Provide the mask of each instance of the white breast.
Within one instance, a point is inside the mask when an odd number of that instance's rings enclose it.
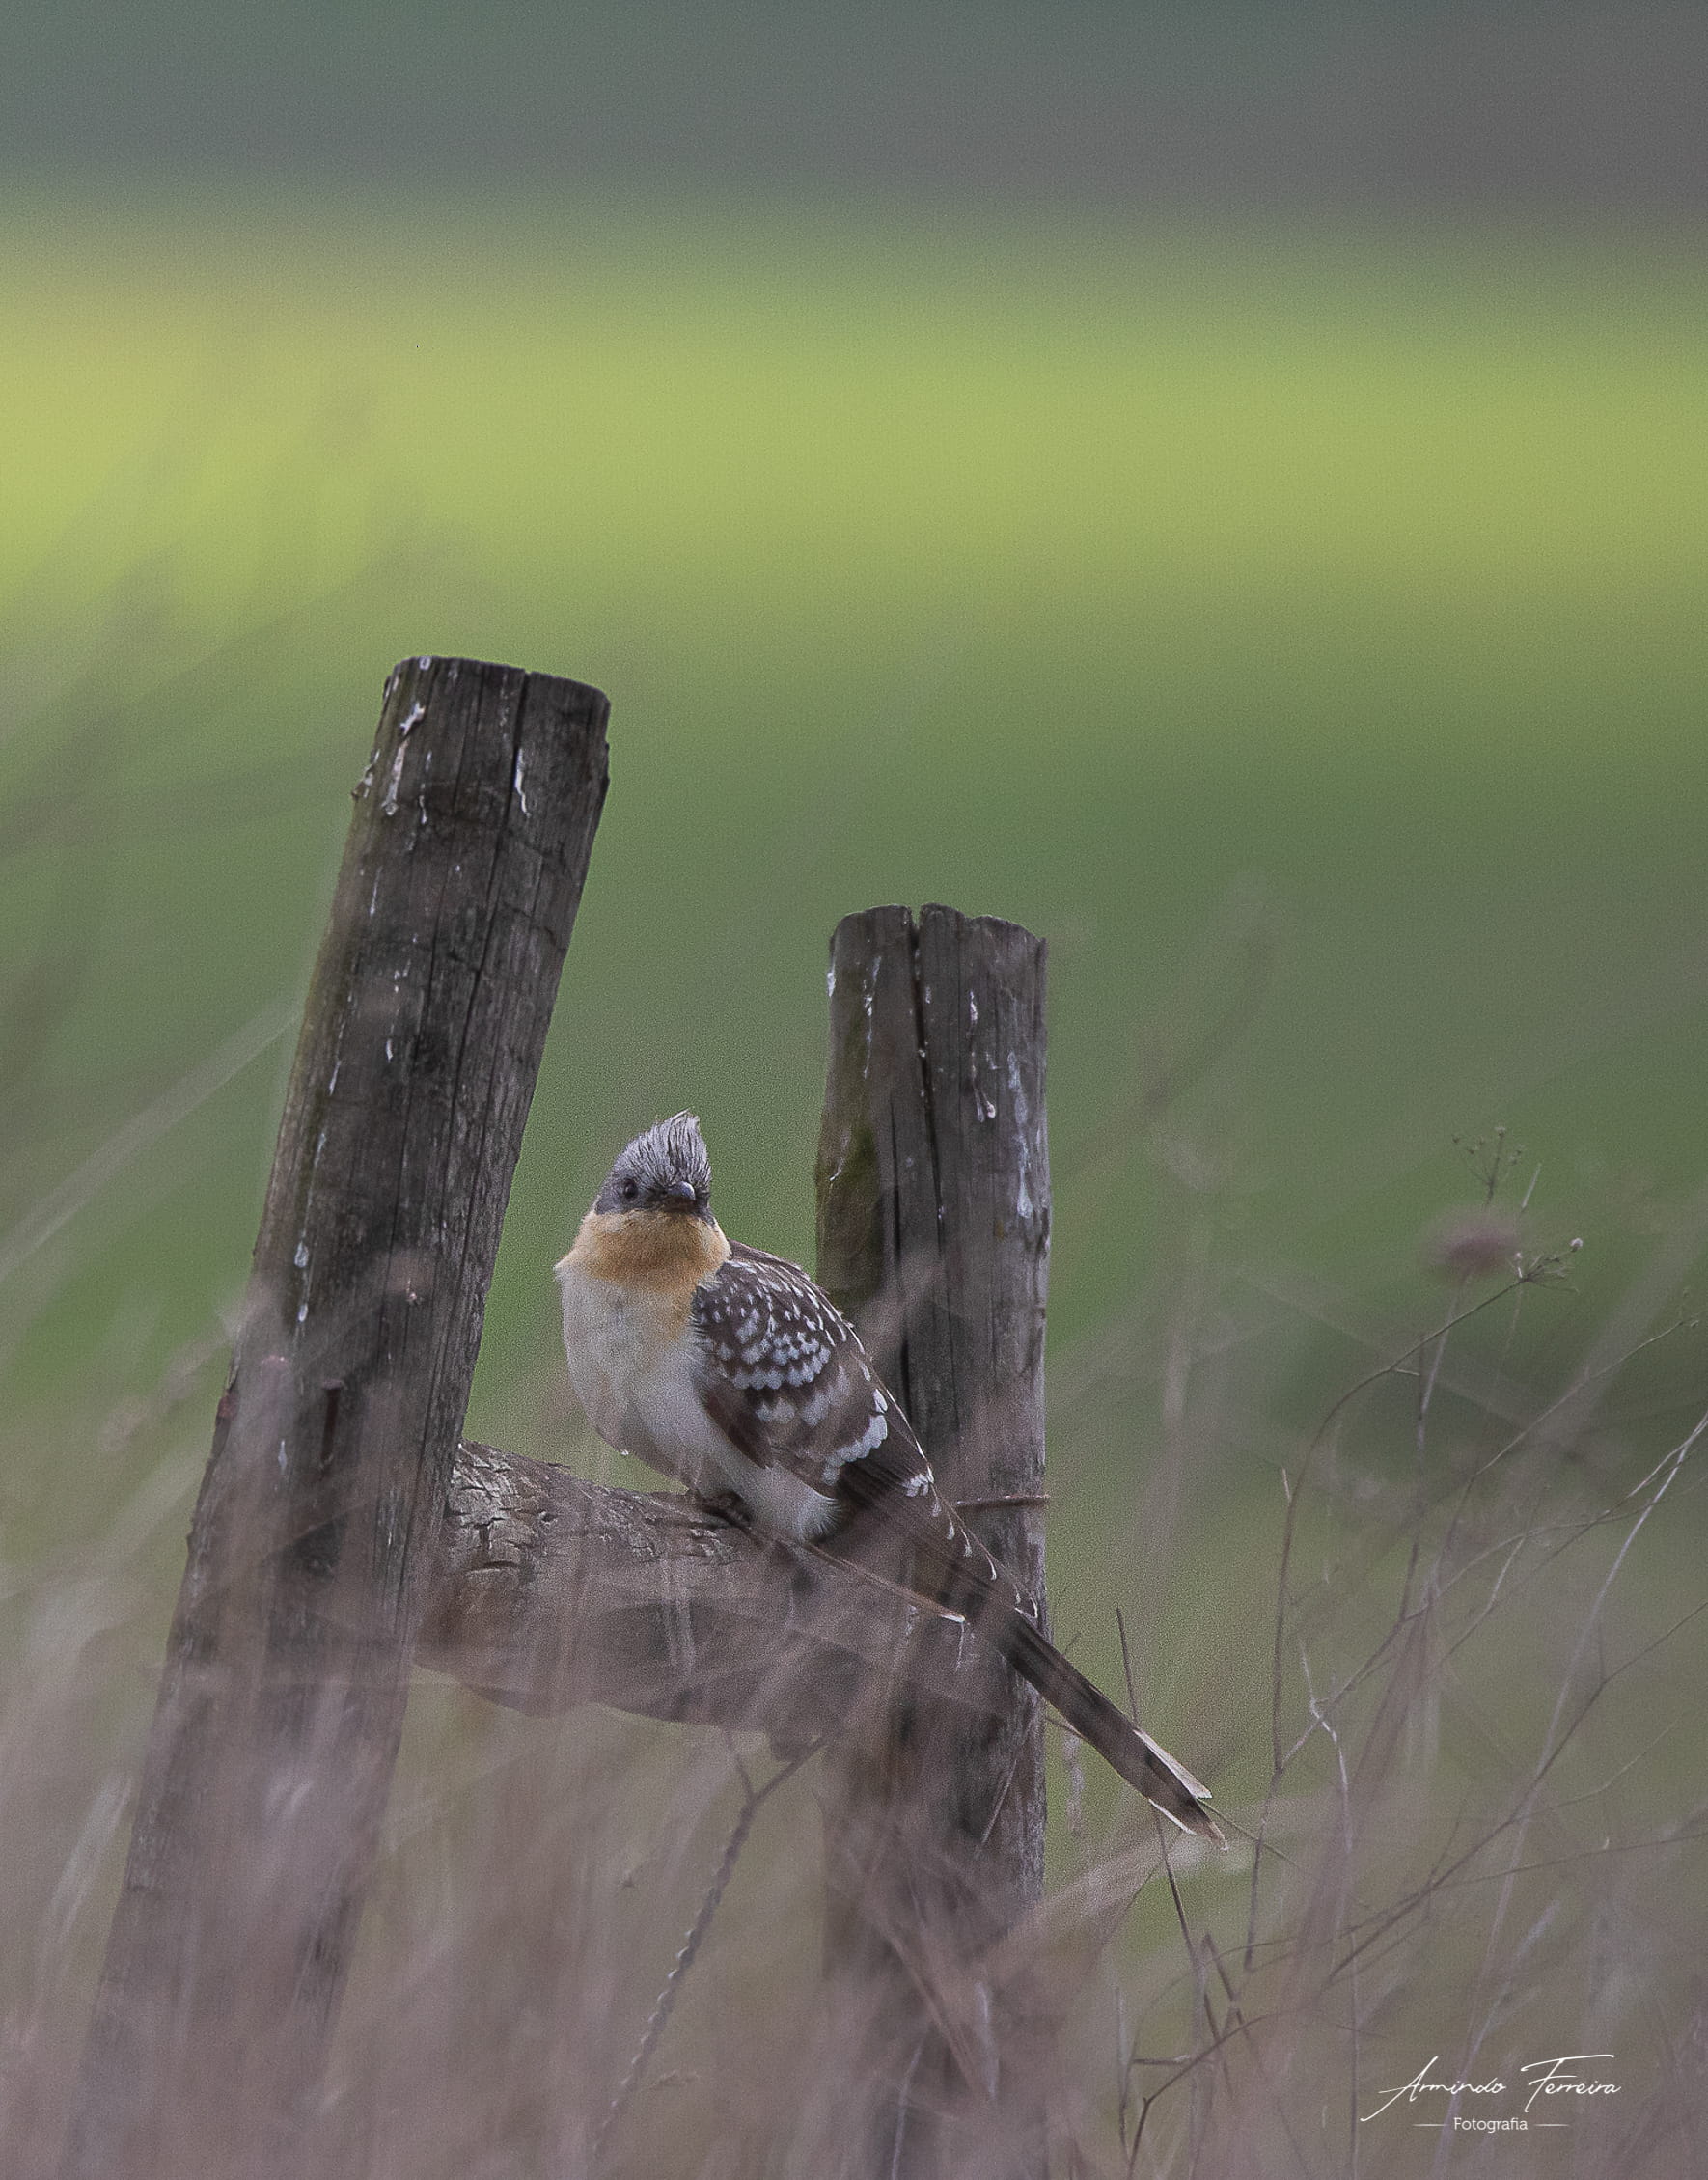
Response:
[[[836,1503],[784,1466],[758,1466],[734,1447],[708,1416],[695,1384],[692,1339],[682,1332],[679,1309],[653,1297],[622,1290],[566,1258],[556,1268],[562,1295],[565,1347],[571,1382],[593,1428],[608,1443],[702,1493],[730,1490],[740,1498],[763,1529],[799,1539],[824,1533],[834,1515]]]
[[[626,1292],[566,1258],[556,1268],[563,1303],[564,1340],[571,1383],[595,1431],[611,1445],[677,1474],[666,1449],[655,1446],[645,1418],[651,1382],[676,1346],[680,1313],[648,1295]]]

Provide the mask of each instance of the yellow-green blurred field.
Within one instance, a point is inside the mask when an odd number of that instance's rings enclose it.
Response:
[[[1508,1119],[1548,1163],[1547,1200],[1570,1222],[1613,1171],[1666,1198],[1696,1172],[1686,1014],[1700,993],[1700,715],[1708,679],[1708,328],[1701,260],[1647,239],[1025,225],[498,203],[431,218],[255,199],[234,205],[14,205],[6,223],[0,411],[12,420],[0,580],[11,657],[7,925],[25,949],[80,922],[90,956],[41,1073],[45,1110],[18,1191],[49,1186],[114,1124],[301,978],[384,671],[406,650],[491,655],[599,681],[614,697],[614,786],[517,1219],[541,1248],[633,1115],[692,1098],[724,1143],[727,1200],[791,1246],[805,1243],[823,940],[840,912],[874,899],[939,897],[1026,920],[1053,941],[1061,1315],[1084,1323],[1139,1269],[1114,1235],[1146,1206],[1143,1154],[1080,1171],[1079,1143],[1105,1143],[1137,1066],[1218,1002],[1216,955],[1266,950],[1265,993],[1240,1047],[1230,1186],[1267,1245],[1407,1250],[1406,1217],[1452,1195],[1451,1135]],[[196,1136],[197,1215],[144,1243],[124,1185],[82,1225],[108,1301],[161,1282],[199,1309],[235,1278],[247,1218],[207,1187],[254,1188],[273,1086],[262,1068]],[[546,1303],[512,1247],[493,1333],[510,1374]],[[1412,1173],[1396,1227],[1367,1218],[1376,1193]]]
[[[1021,920],[1051,941],[1057,1613],[1108,1672],[1119,1597],[1154,1650],[1145,1695],[1168,1716],[1216,1717],[1231,1798],[1262,1792],[1279,1476],[1328,1400],[1438,1319],[1446,1294],[1419,1262],[1427,1222],[1476,1193],[1455,1137],[1520,1142],[1529,1248],[1584,1240],[1567,1285],[1524,1295],[1467,1333],[1477,1369],[1443,1388],[1439,1433],[1474,1441],[1490,1384],[1542,1405],[1611,1325],[1631,1349],[1685,1312],[1703,1229],[1704,704],[1708,695],[1708,264],[1683,235],[1152,224],[593,201],[371,205],[253,194],[223,201],[13,199],[0,218],[3,1059],[0,1340],[10,1372],[5,1509],[17,1614],[129,1504],[124,1594],[101,1630],[135,1659],[94,1703],[121,1772],[133,1751],[214,1387],[219,1315],[241,1289],[290,1033],[386,672],[412,651],[483,656],[596,681],[612,696],[612,786],[506,1232],[471,1422],[500,1445],[585,1458],[561,1382],[547,1268],[623,1136],[682,1104],[703,1116],[729,1228],[809,1256],[827,936],[848,909],[928,898]],[[1702,1403],[1702,1345],[1688,1328],[1638,1357],[1608,1400],[1571,1489],[1616,1497]],[[1687,1470],[1643,1544],[1656,1626],[1689,1603],[1701,1501]],[[1385,1494],[1412,1442],[1400,1404],[1344,1457]],[[1662,1803],[1695,1792],[1676,1731],[1659,1757]],[[1185,1497],[1141,1496],[1167,1461]]]

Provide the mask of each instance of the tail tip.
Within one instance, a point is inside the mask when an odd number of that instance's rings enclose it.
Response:
[[[1202,1802],[1195,1802],[1171,1807],[1148,1795],[1160,1814],[1167,1816],[1183,1832],[1211,1845],[1226,1851],[1229,1843],[1226,1836]]]

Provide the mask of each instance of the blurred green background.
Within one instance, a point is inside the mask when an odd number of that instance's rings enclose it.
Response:
[[[1700,262],[1680,238],[1385,226],[756,205],[415,201],[155,188],[115,202],[34,192],[8,209],[3,411],[10,419],[6,926],[12,983],[10,1211],[25,1250],[0,1292],[25,1383],[86,1371],[114,1323],[151,1321],[123,1366],[181,1341],[240,1283],[284,1062],[277,1044],[144,1144],[39,1247],[29,1218],[124,1126],[303,983],[385,672],[405,651],[487,655],[596,680],[613,696],[613,783],[494,1298],[481,1398],[494,1403],[550,1349],[548,1265],[616,1143],[655,1113],[690,1102],[706,1118],[728,1222],[796,1253],[808,1247],[826,937],[850,907],[930,897],[1023,920],[1052,941],[1057,1331],[1080,1334],[1136,1285],[1150,1249],[1157,1148],[1198,1135],[1199,1177],[1253,1248],[1368,1289],[1403,1276],[1422,1219],[1461,1192],[1450,1139],[1506,1120],[1545,1167],[1537,1206],[1595,1243],[1663,1218],[1699,1180],[1700,819],[1708,358]],[[1145,1088],[1210,1036],[1209,1104],[1146,1124]]]
[[[809,1255],[826,939],[848,909],[932,897],[1022,920],[1051,941],[1056,1354],[1121,1358],[1120,1466],[1066,1441],[1058,1552],[1076,1550],[1076,1505],[1145,1459],[1189,1272],[1201,1345],[1263,1360],[1198,1458],[1206,1477],[1274,1489],[1258,1417],[1292,1416],[1440,1308],[1418,1259],[1430,1217],[1475,1193],[1453,1143],[1504,1123],[1537,1168],[1529,1241],[1587,1244],[1549,1320],[1561,1354],[1660,1248],[1679,1282],[1701,1240],[1700,1020],[1708,975],[1700,884],[1708,381],[1699,147],[1675,86],[1706,38],[1692,16],[1414,8],[1163,11],[672,9],[293,10],[253,20],[185,6],[72,9],[14,35],[0,245],[0,412],[8,421],[3,616],[6,1169],[0,1325],[14,1414],[124,1404],[207,1345],[240,1287],[298,1001],[386,671],[408,651],[487,656],[597,681],[613,697],[613,784],[501,1257],[471,1421],[501,1443],[572,1451],[546,1271],[618,1143],[663,1110],[702,1111],[730,1228]],[[69,1504],[56,1465],[19,1458],[13,1496],[75,1533],[122,1477]],[[1685,1395],[1697,1373],[1675,1341],[1639,1405]]]
[[[1280,1476],[1335,1395],[1439,1321],[1450,1295],[1422,1262],[1432,1220],[1477,1200],[1492,1131],[1505,1126],[1529,1252],[1584,1241],[1566,1283],[1513,1299],[1455,1341],[1434,1414],[1442,1474],[1651,1335],[1683,1326],[1603,1381],[1561,1493],[1615,1503],[1702,1406],[1693,1291],[1708,1219],[1702,1096],[1708,560],[1708,173],[1689,85],[1708,67],[1708,18],[1684,9],[730,6],[230,9],[72,5],[10,27],[0,80],[0,1492],[9,1662],[51,1659],[79,1568],[104,1569],[81,1752],[26,1821],[44,1903],[104,1764],[134,1765],[304,986],[388,669],[406,653],[482,656],[594,681],[612,696],[612,783],[492,1291],[470,1427],[503,1446],[596,1464],[564,1384],[548,1269],[620,1142],[682,1104],[702,1114],[730,1230],[810,1259],[828,935],[847,911],[932,898],[1022,921],[1051,942],[1053,1590],[1078,1656],[1118,1674],[1111,1604],[1124,1597],[1158,1719],[1195,1721],[1178,1752],[1234,1801],[1262,1792]],[[1697,1601],[1701,1494],[1688,1469],[1629,1566],[1633,1644]],[[1407,1388],[1353,1410],[1330,1527],[1413,1477]],[[1628,1725],[1665,1738],[1642,1790],[1668,1812],[1696,1793],[1677,1646],[1625,1683]],[[1548,1669],[1494,1703],[1524,1750],[1554,1697]],[[86,1863],[116,1879],[117,1789]]]

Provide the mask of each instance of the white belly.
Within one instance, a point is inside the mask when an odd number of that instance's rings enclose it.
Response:
[[[680,1310],[647,1295],[631,1296],[566,1260],[557,1270],[562,1294],[565,1347],[571,1382],[594,1430],[608,1443],[691,1483],[696,1480],[685,1442],[699,1435],[694,1425],[702,1413],[686,1378],[687,1350],[680,1338]]]
[[[732,1490],[764,1530],[799,1539],[823,1534],[835,1517],[835,1502],[782,1465],[760,1466],[736,1449],[707,1415],[693,1379],[693,1349],[681,1331],[680,1310],[651,1297],[627,1295],[566,1258],[556,1268],[563,1300],[564,1338],[570,1380],[592,1427],[604,1441],[704,1494]]]

